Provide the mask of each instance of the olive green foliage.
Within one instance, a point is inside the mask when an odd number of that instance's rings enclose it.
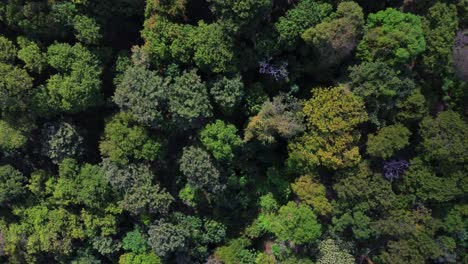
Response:
[[[283,95],[275,97],[272,102],[269,100],[263,103],[259,113],[256,116],[252,117],[245,130],[244,140],[248,141],[256,139],[264,143],[271,143],[276,142],[276,137],[279,136],[288,139],[293,137],[304,131],[304,126],[302,120],[303,118],[301,110],[302,104],[297,99]]]
[[[391,157],[398,151],[402,149],[409,144],[409,139],[411,132],[407,128],[400,124],[396,124],[382,128],[375,134],[369,134],[367,142],[367,152],[372,156],[387,159]]]
[[[172,114],[172,117],[175,123],[181,126],[181,128],[185,129],[199,126],[201,121],[212,116],[212,107],[210,103],[208,91],[206,84],[201,79],[196,70],[190,70],[175,78],[173,83],[169,87],[168,97],[169,99],[169,110]],[[182,126],[188,124],[187,127]]]
[[[98,208],[103,205],[104,202],[109,194],[109,190],[107,182],[104,177],[103,172],[99,166],[86,164],[80,168],[75,160],[67,158],[62,161],[59,166],[59,177],[54,184],[52,191],[52,195],[59,203],[64,205],[77,204],[83,204],[92,208]]]
[[[419,89],[416,89],[404,100],[396,103],[399,111],[396,115],[396,119],[401,122],[411,124],[420,121],[424,117],[425,117],[427,113],[426,100],[424,96]]]
[[[297,195],[300,200],[306,204],[311,206],[314,212],[319,215],[327,215],[331,213],[332,209],[332,205],[328,200],[326,196],[326,191],[325,186],[317,182],[313,177],[309,175],[305,175],[297,179],[291,186],[293,192]]]
[[[430,165],[417,158],[411,160],[411,165],[403,180],[404,185],[401,187],[409,193],[416,195],[420,199],[426,201],[446,202],[454,199],[462,195],[465,190],[463,189],[462,176],[464,174],[446,172],[444,173],[438,173],[436,169],[430,167]]]
[[[100,32],[100,28],[98,24],[93,19],[86,16],[77,15],[74,19],[73,24],[75,31],[75,35],[78,40],[85,43],[90,44],[97,44],[99,41],[101,37]]]
[[[366,121],[368,117],[364,109],[364,103],[360,98],[347,91],[342,87],[336,87],[334,88],[318,88],[313,91],[313,97],[305,103],[303,111],[305,116],[307,129],[305,134],[293,141],[289,145],[289,158],[287,162],[288,166],[295,171],[304,172],[312,171],[319,165],[335,169],[348,167],[357,164],[361,158],[358,147],[354,144],[360,139],[360,133],[354,130],[358,125]]]
[[[148,167],[143,167],[137,171],[139,174],[134,176],[132,180],[132,186],[126,189],[121,204],[124,209],[135,215],[138,215],[144,213],[150,213],[167,214],[174,199],[168,192],[158,184],[153,183],[153,179],[154,177]]]
[[[75,44],[73,47],[68,44],[55,44],[48,47],[47,60],[49,65],[59,72],[51,76],[47,81],[47,85],[43,87],[36,97],[37,104],[41,111],[54,111],[72,113],[80,112],[100,103],[101,93],[101,79],[100,81],[101,68],[97,57],[90,52],[90,51],[80,44]]]
[[[120,203],[123,208],[124,209],[135,215],[152,213],[155,214],[167,214],[173,201],[173,197],[155,181],[155,176],[148,165],[136,163],[124,164],[113,163],[110,159],[105,159],[101,165],[106,179],[118,194],[119,193],[121,198]]]
[[[201,131],[200,136],[201,141],[206,148],[210,151],[215,159],[220,160],[232,160],[234,157],[234,151],[242,145],[242,139],[237,135],[238,131],[236,127],[231,124],[227,124],[220,120],[216,120],[216,122],[212,124],[209,124]]]
[[[364,22],[364,15],[362,9],[356,2],[346,1],[339,4],[335,13],[331,14],[330,17],[314,27],[307,29],[302,35],[302,39],[308,44],[317,49],[317,53],[320,58],[319,63],[325,66],[329,66],[337,64],[343,59],[350,55],[353,50],[357,45],[359,38],[362,33]]]
[[[19,171],[9,165],[0,166],[0,205],[4,206],[6,204],[13,202],[25,193],[24,183],[26,179],[24,175]]]
[[[227,34],[221,24],[216,23],[208,24],[200,21],[193,37],[195,48],[193,59],[196,65],[201,69],[210,70],[216,73],[229,72],[233,70],[233,64],[234,58],[232,38]]]
[[[220,172],[215,166],[209,154],[204,150],[200,148],[191,146],[184,148],[182,156],[179,161],[180,165],[180,170],[186,178],[188,183],[192,186],[203,189],[207,189],[215,193],[224,190],[224,185],[220,183],[221,177]]]
[[[118,84],[112,100],[119,106],[121,110],[131,113],[137,121],[154,127],[162,125],[163,115],[162,109],[165,102],[165,98],[164,93],[168,91],[168,83],[155,72],[147,69],[143,66],[136,66],[130,67],[125,71],[121,80]]]
[[[227,1],[223,0],[210,0],[211,5],[210,7],[213,12],[218,15],[223,24],[227,25],[230,30],[238,31],[239,30],[249,30],[248,27],[252,27],[258,23],[263,18],[270,13],[273,5],[273,1],[269,0],[262,0],[258,1],[254,0],[240,0],[242,1],[230,0]]]
[[[175,60],[182,63],[192,63],[202,70],[217,73],[231,72],[235,69],[234,64],[234,58],[232,38],[224,29],[220,23],[206,23],[200,20],[197,26],[186,24],[180,24],[174,23],[160,16],[156,15],[146,20],[145,27],[142,34],[145,40],[145,44],[144,49],[148,51],[157,61],[164,62]]]
[[[453,68],[451,66],[452,62],[452,46],[458,27],[458,18],[456,6],[452,4],[448,4],[437,1],[428,11],[428,15],[424,23],[424,34],[427,44],[427,50],[423,56],[423,62],[426,70],[434,74],[439,77],[453,72]]]
[[[309,28],[318,24],[332,12],[332,6],[327,3],[322,3],[311,0],[301,0],[281,18],[275,24],[275,28],[279,34],[279,40],[288,46],[293,46],[299,39],[302,33]]]
[[[80,158],[83,153],[83,137],[80,135],[75,126],[66,122],[62,122],[60,123],[49,123],[44,126],[41,132],[43,140],[42,139],[43,144],[41,149],[41,153],[46,156],[50,158],[54,163],[59,164],[63,159],[68,158]]]
[[[357,47],[357,57],[364,61],[370,61],[383,60],[391,64],[400,64],[411,63],[414,58],[426,50],[426,42],[424,38],[423,25],[421,17],[410,13],[404,13],[392,8],[388,8],[368,16],[364,32],[364,37]]]
[[[18,52],[18,58],[23,61],[27,70],[38,73],[42,73],[45,68],[46,68],[47,64],[47,59],[45,53],[43,52],[38,44],[23,37],[19,37],[17,41],[20,48]]]
[[[17,53],[17,49],[13,43],[12,41],[11,41],[7,38],[3,36],[0,36],[0,61],[3,62],[9,62],[14,61],[15,58]]]
[[[286,205],[281,207],[273,221],[271,226],[271,230],[279,240],[286,241],[290,241],[298,245],[314,242],[321,234],[321,226],[317,221],[317,217],[309,207],[305,205],[298,205],[294,202],[290,202]]]
[[[436,160],[455,165],[456,164],[463,164],[467,162],[468,156],[466,150],[468,146],[468,124],[462,119],[460,115],[452,111],[446,111],[438,114],[436,118],[426,117],[420,124],[420,134],[423,140],[422,140],[421,145],[423,149],[423,155],[431,160]]]
[[[167,256],[175,251],[180,255],[185,255],[189,260],[195,258],[207,259],[208,255],[208,249],[209,245],[223,241],[225,237],[226,233],[225,227],[220,223],[210,219],[184,215],[180,213],[176,213],[171,217],[170,221],[164,220],[159,220],[150,226],[148,233],[149,237],[149,243],[156,254],[160,256]]]
[[[119,260],[119,264],[158,264],[162,263],[160,258],[158,256],[151,252],[146,254],[136,254],[132,252],[128,253],[126,253],[120,256]]]
[[[0,2],[0,263],[143,264],[181,263],[232,264],[393,264],[468,263],[467,151],[468,147],[468,0],[354,0],[9,0]]]
[[[0,76],[3,76],[0,80],[0,90],[2,94],[0,98],[0,110],[5,114],[12,114],[21,111],[25,111],[30,104],[30,98],[32,94],[33,79],[29,75],[26,71],[13,65],[7,64],[0,62]]]
[[[155,160],[162,151],[162,144],[153,139],[147,129],[135,123],[133,119],[132,115],[123,112],[114,116],[106,125],[103,137],[100,143],[100,150],[103,156],[108,157],[113,161],[122,164],[126,164],[131,160]]]
[[[255,263],[255,255],[253,251],[247,248],[252,244],[248,239],[244,238],[239,238],[234,240],[233,240],[227,245],[216,249],[214,255],[216,260],[220,261],[223,263],[229,264],[242,263],[240,264]]]
[[[2,120],[0,120],[0,150],[5,151],[12,151],[18,149],[20,149],[26,142],[27,141],[27,137],[19,130],[15,128],[6,122]]]
[[[364,99],[369,116],[370,121],[374,124],[379,127],[383,126],[387,123],[392,123],[398,110],[398,104],[404,104],[406,98],[408,98],[415,88],[415,84],[413,80],[407,77],[403,76],[383,62],[365,62],[350,68],[351,71],[349,76],[351,80],[350,85],[353,92]]]
[[[214,101],[222,111],[226,114],[233,114],[234,109],[238,106],[240,102],[244,95],[244,85],[240,76],[236,76],[236,77],[229,79],[225,77],[214,82],[210,89],[210,93],[213,97]]]

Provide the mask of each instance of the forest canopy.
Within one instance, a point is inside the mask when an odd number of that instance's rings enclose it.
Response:
[[[468,263],[468,0],[25,0],[0,1],[0,263],[127,264],[412,264]]]

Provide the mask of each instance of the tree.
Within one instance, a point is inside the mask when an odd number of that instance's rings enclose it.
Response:
[[[235,264],[239,263],[242,264],[255,263],[255,255],[253,251],[248,249],[251,245],[251,241],[246,238],[239,238],[229,241],[228,245],[217,248],[214,254],[215,259],[223,263],[230,264]]]
[[[256,25],[262,20],[270,13],[273,6],[273,1],[269,0],[263,0],[259,1],[251,0],[244,0],[240,1],[230,0],[226,1],[220,0],[208,0],[211,4],[210,8],[216,15],[221,21],[225,25],[227,25],[229,30],[237,31],[241,31],[248,30]]]
[[[47,65],[47,59],[45,55],[41,50],[37,43],[27,39],[23,37],[18,37],[17,41],[20,48],[18,52],[18,58],[23,61],[27,70],[34,72],[39,74],[43,72]]]
[[[220,181],[221,177],[220,173],[216,167],[212,163],[210,155],[205,151],[203,149],[192,146],[183,148],[183,154],[179,161],[180,166],[179,169],[187,179],[187,182],[191,185],[195,187],[203,189],[207,189],[212,192],[215,193],[222,191],[225,187]]]
[[[73,27],[74,25],[76,39],[77,39],[82,42],[88,44],[97,44],[101,38],[100,29],[99,25],[97,24],[95,20],[89,17],[81,15],[77,15],[73,20]]]
[[[73,250],[72,243],[77,240],[83,240],[85,236],[83,228],[79,221],[79,217],[62,208],[56,209],[51,209],[44,205],[36,205],[36,206],[13,210],[14,214],[22,220],[17,223],[14,223],[9,226],[7,240],[8,246],[6,250],[7,255],[11,256],[26,255],[20,258],[30,260],[27,262],[33,262],[36,258],[35,254],[43,252],[54,254],[56,257],[70,255]],[[22,249],[22,240],[25,241],[24,245],[24,249]]]
[[[132,231],[128,232],[125,236],[122,241],[122,246],[124,250],[139,254],[141,254],[147,252],[149,248],[146,237],[143,235],[138,227],[137,227]]]
[[[41,150],[42,154],[48,157],[56,164],[61,163],[63,159],[68,158],[80,158],[83,154],[83,138],[78,132],[75,126],[66,122],[55,123],[48,123],[42,128],[41,133],[42,140],[43,144]]]
[[[415,195],[419,199],[425,201],[447,202],[460,197],[463,193],[463,189],[460,176],[456,173],[451,173],[448,170],[443,172],[443,174],[437,173],[437,171],[428,164],[424,162],[419,158],[411,159],[409,170],[404,175],[401,189],[407,192],[407,193]]]
[[[9,39],[5,37],[0,35],[0,62],[7,63],[14,61],[16,57],[17,51],[17,49],[13,42],[9,40]]]
[[[130,162],[130,160],[154,160],[161,155],[162,149],[162,144],[158,142],[150,136],[149,131],[145,128],[136,124],[133,119],[132,115],[127,113],[121,112],[116,115],[106,124],[103,137],[100,143],[100,150],[102,155],[117,163],[126,164]]]
[[[11,114],[19,112],[24,111],[28,108],[31,94],[32,94],[33,79],[30,77],[26,71],[17,67],[7,64],[0,62],[0,76],[3,76],[0,80],[0,90],[2,94],[0,98],[0,109],[3,114]]]
[[[465,150],[468,148],[468,124],[462,119],[460,115],[452,111],[446,111],[438,114],[436,118],[425,117],[420,124],[420,134],[422,138],[421,145],[423,149],[423,156],[430,160],[434,160],[440,162],[445,162],[453,165],[466,163],[468,159],[468,155]]]
[[[399,110],[396,116],[397,120],[406,124],[412,124],[419,121],[427,115],[427,111],[426,100],[424,96],[419,89],[415,89],[404,101],[397,102],[397,106]]]
[[[148,164],[132,163],[123,164],[115,163],[108,159],[106,159],[101,163],[106,179],[111,185],[117,193],[119,193],[121,198],[120,203],[124,209],[128,211],[134,215],[138,215],[151,213],[164,215],[168,213],[170,207],[174,199],[167,191],[154,181],[155,177]]]
[[[378,61],[379,62],[364,62],[356,66],[350,68],[351,71],[349,75],[351,80],[350,85],[352,91],[357,95],[363,98],[366,104],[366,108],[369,114],[370,121],[378,127],[384,126],[388,123],[392,123],[399,110],[397,105],[404,104],[405,100],[415,91],[415,84],[413,80],[407,77],[402,76],[395,70],[390,67],[387,63]]]
[[[244,95],[244,85],[239,74],[235,77],[230,79],[225,77],[214,82],[211,87],[210,92],[215,102],[220,108],[224,114],[231,115],[233,112],[236,106],[238,106],[240,102]]]
[[[161,126],[163,119],[163,111],[165,104],[165,94],[168,90],[168,81],[159,76],[156,72],[148,70],[143,66],[134,66],[128,68],[123,75],[122,79],[118,84],[112,100],[120,107],[121,110],[132,113],[136,120],[144,124],[154,127]]]
[[[364,37],[357,47],[357,57],[364,61],[371,61],[382,60],[386,61],[390,64],[411,64],[415,57],[425,51],[426,47],[424,36],[422,19],[418,16],[410,13],[404,13],[392,8],[388,8],[368,16],[364,32]]]
[[[212,107],[210,103],[208,92],[206,84],[202,82],[200,76],[198,76],[196,70],[190,70],[192,71],[184,72],[182,75],[175,78],[173,83],[170,85],[168,94],[169,100],[169,110],[175,123],[181,128],[186,129],[199,126],[201,121],[212,116]]]
[[[459,26],[456,6],[452,4],[448,4],[441,2],[436,2],[428,11],[426,18],[424,21],[424,34],[427,44],[427,50],[423,55],[424,70],[429,72],[439,77],[445,77],[449,72],[453,74],[452,59],[452,46]]]
[[[195,63],[200,69],[217,73],[231,72],[235,69],[234,64],[233,40],[231,38],[220,23],[215,23],[207,24],[200,20],[193,37],[195,48],[195,52],[193,56],[193,59]]]
[[[330,214],[332,211],[332,205],[328,200],[326,196],[326,191],[325,186],[314,180],[311,175],[306,175],[298,178],[291,186],[292,191],[297,195],[300,201],[312,207],[313,210],[316,214],[325,216]]]
[[[100,103],[101,93],[101,82],[100,78],[101,70],[97,57],[80,44],[75,44],[73,47],[68,44],[54,44],[48,47],[47,56],[48,64],[59,72],[51,76],[47,81],[47,85],[40,90],[36,96],[36,103],[41,111],[46,114],[52,110],[61,112],[74,113],[85,110]]]
[[[201,131],[200,136],[201,141],[206,148],[212,153],[214,158],[218,160],[226,160],[228,161],[234,159],[234,151],[242,145],[242,140],[237,134],[238,130],[235,126],[231,124],[227,124],[220,120],[216,120],[216,122],[211,124],[206,125],[204,129]]]
[[[193,63],[193,55],[195,51],[195,45],[193,37],[196,31],[196,27],[188,24],[178,24],[170,21],[166,18],[158,15],[154,15],[145,20],[144,28],[142,32],[142,36],[145,41],[144,50],[147,51],[155,63],[168,63],[172,62]],[[152,2],[148,2],[149,5]]]
[[[18,149],[19,149],[24,146],[27,141],[27,137],[23,134],[23,132],[10,125],[10,124],[2,120],[0,120],[0,150],[8,152]]]
[[[160,187],[160,185],[152,183],[153,177],[148,167],[145,167],[140,176],[134,180],[134,184],[128,189],[127,189],[121,202],[124,209],[136,215],[149,212],[150,213],[167,214],[174,199],[164,188]]]
[[[9,165],[0,166],[0,206],[4,206],[18,199],[21,195],[25,194],[24,181],[25,183],[26,178],[21,172]]]
[[[327,3],[322,3],[311,0],[301,0],[298,4],[288,11],[285,16],[279,18],[278,22],[275,23],[275,28],[279,35],[279,40],[287,46],[292,48],[298,41],[302,33],[306,30],[318,24],[332,12],[332,6]]]
[[[208,246],[217,243],[222,242],[225,236],[225,227],[221,224],[215,221],[204,218],[203,219],[193,216],[187,216],[180,213],[175,213],[170,217],[170,221],[164,220],[157,220],[155,224],[151,225],[148,232],[149,236],[149,242],[154,252],[161,256],[167,256],[171,253],[177,252],[181,257],[185,255],[188,259],[189,263],[204,261],[208,256]]]
[[[179,18],[185,14],[187,1],[185,0],[170,0],[166,1],[155,1],[147,2],[145,13],[147,16],[152,14],[155,13],[161,15],[168,16],[172,18]]]
[[[288,167],[296,171],[303,173],[307,173],[313,171],[317,166],[322,165],[326,167],[335,169],[349,167],[357,164],[361,159],[358,147],[355,145],[361,135],[355,130],[356,126],[366,121],[368,117],[364,109],[364,103],[360,98],[347,91],[342,86],[333,88],[317,89],[313,91],[313,97],[305,103],[303,111],[305,116],[307,129],[304,135],[291,141],[288,146],[289,157],[287,163]]]
[[[396,151],[400,150],[409,145],[409,139],[411,132],[404,126],[400,124],[396,124],[382,128],[375,134],[369,134],[367,142],[367,152],[372,156],[381,158],[386,159],[392,157]]]
[[[349,1],[339,3],[336,12],[331,15],[330,19],[326,19],[314,27],[307,29],[302,35],[302,39],[309,45],[315,48],[319,57],[318,63],[326,67],[334,65],[338,63],[343,59],[349,56],[357,45],[359,37],[361,36],[364,23],[364,16],[362,8],[357,3]]]
[[[290,202],[286,205],[281,207],[272,224],[271,228],[271,232],[273,232],[279,240],[286,241],[290,241],[297,245],[305,244],[313,242],[321,236],[321,226],[317,221],[316,215],[313,212],[307,205],[298,205],[294,202]]]
[[[259,113],[250,120],[245,131],[245,141],[250,141],[255,138],[264,143],[274,143],[276,140],[275,136],[280,136],[287,139],[292,138],[304,131],[304,126],[302,122],[303,117],[301,111],[302,104],[296,99],[282,94],[273,98],[273,102],[269,100],[264,102]]]
[[[132,252],[128,253],[126,253],[120,256],[119,260],[119,264],[160,264],[162,263],[160,258],[156,255],[154,253],[136,254]]]
[[[59,176],[53,187],[49,187],[52,191],[52,195],[58,204],[65,205],[84,205],[90,208],[99,208],[104,206],[110,195],[110,189],[100,166],[95,165],[85,164],[80,167],[75,159],[66,158],[59,164]]]
[[[338,263],[347,264],[351,264],[355,263],[355,259],[347,250],[342,248],[336,240],[330,239],[322,240],[319,245],[319,249],[318,264],[331,264]]]

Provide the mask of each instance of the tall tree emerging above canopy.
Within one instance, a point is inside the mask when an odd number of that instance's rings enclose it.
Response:
[[[305,205],[298,205],[293,202],[289,202],[288,204],[280,208],[271,226],[271,230],[281,241],[290,241],[297,245],[314,242],[320,236],[322,231],[321,226],[317,221],[317,217],[309,207]]]
[[[409,13],[404,13],[392,8],[387,9],[368,16],[363,39],[359,44],[357,48],[358,53],[357,55],[361,60],[370,61],[383,60],[391,64],[411,64],[414,58],[426,50],[426,43],[424,37],[422,20],[419,16]]]
[[[314,170],[319,165],[335,169],[348,167],[357,164],[361,158],[359,153],[359,149],[356,144],[360,137],[360,133],[355,130],[358,125],[368,120],[362,99],[341,87],[333,88],[316,88],[313,92],[313,96],[310,100],[306,101],[303,111],[305,116],[307,129],[304,135],[292,141],[289,145],[289,158],[287,162],[289,167],[302,173],[308,173]]]

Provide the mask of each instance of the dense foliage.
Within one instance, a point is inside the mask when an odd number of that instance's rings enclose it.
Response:
[[[145,264],[179,263],[184,264],[413,264],[468,263],[468,0],[134,0],[0,0],[0,263]]]

